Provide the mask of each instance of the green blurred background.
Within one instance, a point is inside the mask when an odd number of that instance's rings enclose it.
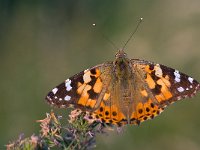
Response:
[[[19,134],[23,133],[27,136],[38,134],[39,126],[35,121],[45,117],[45,113],[52,110],[44,100],[45,95],[55,86],[72,75],[90,67],[108,60],[113,60],[116,50],[102,37],[101,33],[105,33],[118,47],[122,47],[125,42],[135,27],[140,17],[145,18],[137,32],[126,48],[129,57],[149,60],[170,66],[188,74],[199,80],[200,80],[200,11],[200,0],[170,0],[166,1],[156,0],[64,0],[57,1],[49,0],[34,1],[26,0],[0,0],[0,7],[0,100],[0,149],[3,149],[5,144],[17,138]],[[169,107],[158,117],[153,120],[145,122],[139,126],[129,126],[120,134],[112,132],[107,135],[97,137],[97,149],[109,150],[114,149],[119,150],[123,149],[130,150],[154,150],[158,149],[167,150],[200,150],[200,93],[195,98],[179,102]],[[95,22],[97,25],[96,30],[90,25]],[[59,112],[66,113],[66,109],[58,110]]]

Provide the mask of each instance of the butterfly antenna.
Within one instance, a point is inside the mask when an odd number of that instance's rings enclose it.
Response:
[[[125,43],[122,49],[123,51],[127,45],[132,38],[133,36],[137,31],[140,25],[143,20],[143,18],[139,18],[141,19],[139,20],[137,25],[133,32],[131,34],[127,41]]]
[[[104,35],[106,34],[101,33],[102,37],[111,45],[113,46],[111,47],[115,47],[113,48],[118,49],[118,47],[107,37],[109,36]],[[96,24],[94,23],[91,25],[94,27],[96,27]]]

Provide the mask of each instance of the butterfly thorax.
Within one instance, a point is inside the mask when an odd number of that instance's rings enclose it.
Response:
[[[118,78],[120,80],[127,80],[130,76],[131,75],[130,68],[130,61],[127,57],[123,50],[119,50],[117,54],[116,55],[116,60],[114,62],[114,71],[117,79]]]

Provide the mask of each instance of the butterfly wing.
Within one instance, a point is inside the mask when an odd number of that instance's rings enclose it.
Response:
[[[132,69],[137,80],[135,85],[136,89],[134,91],[136,100],[134,102],[131,109],[133,110],[130,119],[132,124],[136,122],[134,121],[140,122],[144,121],[160,114],[166,106],[178,100],[188,97],[192,97],[196,92],[200,90],[200,83],[191,77],[174,69],[158,64],[151,62],[136,59],[132,59],[131,62]]]
[[[101,98],[104,92],[104,90],[103,90],[106,85],[108,81],[107,76],[108,78],[113,64],[112,62],[107,62],[103,64],[101,64],[81,72],[71,77],[50,91],[46,97],[46,101],[50,104],[57,107],[67,107],[72,106],[76,108],[80,108],[83,110],[87,110],[91,111],[94,110],[99,107]]]

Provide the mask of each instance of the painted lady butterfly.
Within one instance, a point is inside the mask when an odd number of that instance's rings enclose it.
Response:
[[[178,100],[188,97],[192,97],[196,92],[200,90],[200,83],[191,77],[174,69],[162,65],[147,61],[136,59],[129,59],[123,50],[118,50],[115,61],[106,62],[81,72],[69,78],[49,92],[46,99],[49,104],[59,107],[67,107],[72,106],[82,110],[91,112],[92,116],[99,118],[102,122],[119,125],[132,124],[138,124],[148,119],[151,119],[160,114],[166,106]]]

